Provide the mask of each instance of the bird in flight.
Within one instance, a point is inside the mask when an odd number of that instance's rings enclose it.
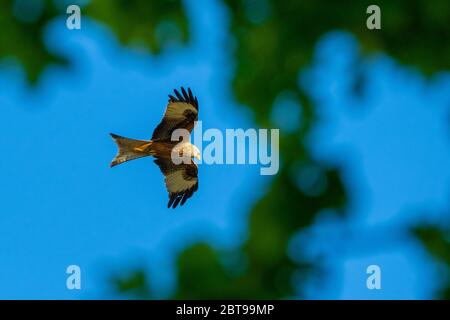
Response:
[[[177,129],[186,129],[190,134],[198,118],[198,101],[189,87],[187,91],[181,86],[181,93],[175,89],[174,92],[175,96],[169,94],[169,100],[163,117],[161,121],[154,131],[151,140],[137,140],[123,137],[110,133],[118,147],[118,153],[111,163],[110,167],[132,160],[143,157],[150,156],[156,158],[154,161],[159,167],[165,178],[165,183],[169,196],[168,208],[176,208],[179,203],[181,207],[198,189],[198,166],[193,162],[193,158],[200,159],[200,153],[197,147],[189,142],[171,141],[172,133]],[[189,160],[179,164],[175,164],[172,160],[172,152],[174,152],[179,156]]]

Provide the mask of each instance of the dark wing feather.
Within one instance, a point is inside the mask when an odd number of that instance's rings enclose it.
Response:
[[[162,120],[159,125],[155,128],[151,140],[170,140],[174,130],[181,128],[187,129],[190,133],[194,126],[194,122],[198,120],[198,100],[192,93],[191,89],[189,87],[187,92],[182,86],[181,89],[181,93],[175,88],[174,93],[176,97],[169,95],[169,102]]]
[[[180,203],[181,207],[198,189],[198,169],[196,163],[175,165],[170,159],[160,158],[153,161],[158,165],[165,178],[166,188],[169,194],[169,198],[168,207],[176,208]]]

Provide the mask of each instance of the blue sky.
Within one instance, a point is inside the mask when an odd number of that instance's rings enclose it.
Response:
[[[69,71],[53,66],[45,70],[37,90],[27,90],[23,68],[13,60],[3,61],[0,71],[0,141],[2,148],[0,174],[3,184],[0,221],[0,298],[109,298],[105,284],[110,273],[143,264],[150,270],[152,285],[158,297],[165,297],[175,288],[174,259],[180,250],[197,240],[206,240],[217,247],[226,248],[238,245],[245,237],[247,211],[271,181],[270,177],[260,175],[258,166],[200,166],[200,191],[183,207],[174,212],[166,210],[167,196],[159,170],[150,159],[143,159],[112,169],[108,166],[116,151],[108,132],[139,138],[148,138],[162,116],[169,91],[182,85],[189,85],[199,97],[203,127],[228,128],[253,127],[252,114],[232,99],[230,82],[234,66],[231,48],[224,48],[227,38],[228,16],[224,6],[217,1],[186,1],[192,37],[190,45],[184,49],[171,44],[161,56],[153,57],[143,50],[122,48],[109,30],[98,23],[84,19],[81,31],[67,31],[64,18],[54,20],[48,27],[45,40],[50,49],[68,56],[74,65]],[[351,192],[351,203],[348,221],[337,221],[327,211],[319,216],[317,225],[294,239],[293,243],[308,238],[307,249],[312,259],[324,253],[329,272],[325,283],[311,282],[308,287],[308,298],[429,298],[439,276],[420,246],[405,233],[405,226],[424,220],[443,221],[448,202],[450,153],[449,148],[450,76],[446,72],[426,79],[416,70],[402,66],[383,54],[370,56],[363,65],[368,75],[367,94],[361,101],[349,95],[351,79],[349,68],[358,56],[358,44],[352,36],[343,32],[333,32],[323,37],[317,45],[316,58],[309,69],[299,72],[299,85],[304,86],[317,103],[322,118],[310,137],[310,149],[318,160],[344,166],[345,181]],[[365,288],[365,268],[370,264],[379,264],[383,270],[382,290],[374,292]],[[80,265],[82,272],[82,291],[68,291],[65,286],[65,268],[71,264]],[[296,126],[286,122],[286,130]]]

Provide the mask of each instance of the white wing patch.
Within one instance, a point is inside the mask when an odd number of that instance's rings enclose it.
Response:
[[[167,107],[165,114],[164,113],[164,118],[177,119],[184,118],[184,111],[189,110],[195,114],[197,114],[197,110],[191,104],[183,102],[170,102]]]
[[[167,188],[170,193],[176,193],[191,189],[197,182],[197,178],[194,178],[190,180],[186,180],[183,176],[184,170],[177,170],[173,172],[172,172],[165,177],[165,181],[166,185]]]

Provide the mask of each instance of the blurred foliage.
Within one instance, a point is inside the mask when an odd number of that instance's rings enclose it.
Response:
[[[69,4],[79,4],[82,9],[81,13],[82,29],[84,16],[89,16],[111,28],[123,45],[141,46],[147,48],[153,53],[159,53],[166,43],[175,41],[188,42],[188,23],[181,4],[181,0],[160,0],[156,1],[138,0],[92,0],[86,6],[81,5],[86,1],[72,0]],[[0,5],[0,28],[7,31],[0,34],[0,58],[15,58],[24,66],[28,80],[32,84],[36,83],[45,67],[53,63],[64,64],[68,63],[67,59],[49,51],[45,45],[43,37],[46,25],[56,17],[67,18],[66,7],[61,0],[1,0]]]
[[[231,252],[221,252],[203,243],[193,245],[180,254],[178,261],[178,288],[173,298],[284,298],[303,295],[294,288],[293,277],[299,271],[303,276],[294,285],[301,288],[302,282],[320,266],[319,261],[308,261],[300,251],[294,261],[287,253],[288,243],[295,233],[312,225],[317,214],[324,209],[332,209],[343,217],[348,199],[340,174],[340,168],[330,168],[312,158],[303,141],[314,124],[318,121],[313,104],[304,90],[298,84],[299,71],[309,64],[318,39],[329,31],[340,29],[352,32],[360,43],[364,53],[386,52],[402,63],[415,66],[427,74],[450,68],[450,2],[446,0],[421,1],[417,0],[376,1],[381,8],[382,30],[370,30],[366,29],[366,9],[373,2],[360,0],[349,2],[328,1],[268,0],[223,0],[230,12],[230,31],[236,40],[235,60],[236,67],[233,79],[234,94],[238,101],[254,111],[257,123],[260,127],[273,127],[271,115],[274,102],[279,95],[288,92],[302,109],[298,121],[301,125],[294,131],[281,131],[280,154],[283,164],[267,192],[253,207],[249,216],[248,237],[240,247]],[[142,45],[154,53],[159,53],[168,41],[188,41],[188,23],[180,0],[149,1],[141,0],[92,0],[82,9],[83,13],[107,25],[124,45]],[[36,81],[44,68],[51,63],[64,61],[63,57],[55,56],[46,49],[43,39],[44,26],[57,15],[65,15],[65,8],[54,4],[58,1],[42,0],[43,7],[28,10],[37,13],[32,19],[19,17],[14,9],[18,2],[25,7],[34,1],[4,0],[0,3],[0,27],[8,32],[0,35],[0,58],[15,57],[24,65],[30,81]],[[135,298],[152,298],[146,274],[142,269],[130,274],[114,277],[112,281],[116,290]],[[433,229],[417,229],[415,234],[436,258],[448,262],[448,241],[444,241],[444,233]],[[312,181],[306,186],[298,186],[298,173],[311,167],[315,168],[316,175],[312,175]],[[364,77],[355,65],[355,91],[364,93]],[[224,262],[230,255],[241,258],[240,268],[230,267]]]
[[[170,41],[179,40],[186,43],[188,39],[188,24],[180,0],[160,0],[156,1],[140,0],[93,0],[86,8],[83,12],[96,20],[100,21],[109,26],[122,44],[129,45],[140,45],[149,49],[154,53],[159,53],[165,42]]]
[[[441,226],[421,226],[414,229],[413,230],[414,235],[420,240],[427,250],[437,261],[441,262],[444,268],[445,276],[443,273],[441,287],[438,291],[436,297],[442,299],[450,299],[450,228],[446,228]]]
[[[450,68],[450,2],[446,0],[423,1],[417,0],[377,1],[381,9],[381,30],[370,30],[366,29],[367,8],[373,1],[359,1],[345,2],[340,1],[254,0],[225,0],[232,12],[232,23],[231,30],[238,40],[236,59],[238,65],[234,80],[235,93],[239,101],[257,110],[256,115],[260,123],[265,126],[269,125],[267,116],[270,112],[274,100],[279,93],[286,90],[296,91],[298,86],[298,71],[309,64],[318,39],[331,30],[346,30],[352,32],[357,38],[364,52],[385,51],[402,63],[416,66],[427,73]]]
[[[113,286],[113,290],[128,298],[147,299],[151,297],[151,293],[150,288],[145,270],[141,269],[131,271],[128,275],[122,274],[111,277],[111,282]]]
[[[50,0],[47,0],[40,4],[36,1],[25,1],[3,0],[0,3],[0,28],[2,31],[0,37],[0,59],[7,57],[12,57],[18,59],[22,64],[27,72],[28,80],[33,83],[37,81],[44,68],[51,63],[63,63],[67,60],[57,56],[49,52],[44,43],[43,39],[43,35],[45,27],[50,20],[56,17],[58,13]]]

